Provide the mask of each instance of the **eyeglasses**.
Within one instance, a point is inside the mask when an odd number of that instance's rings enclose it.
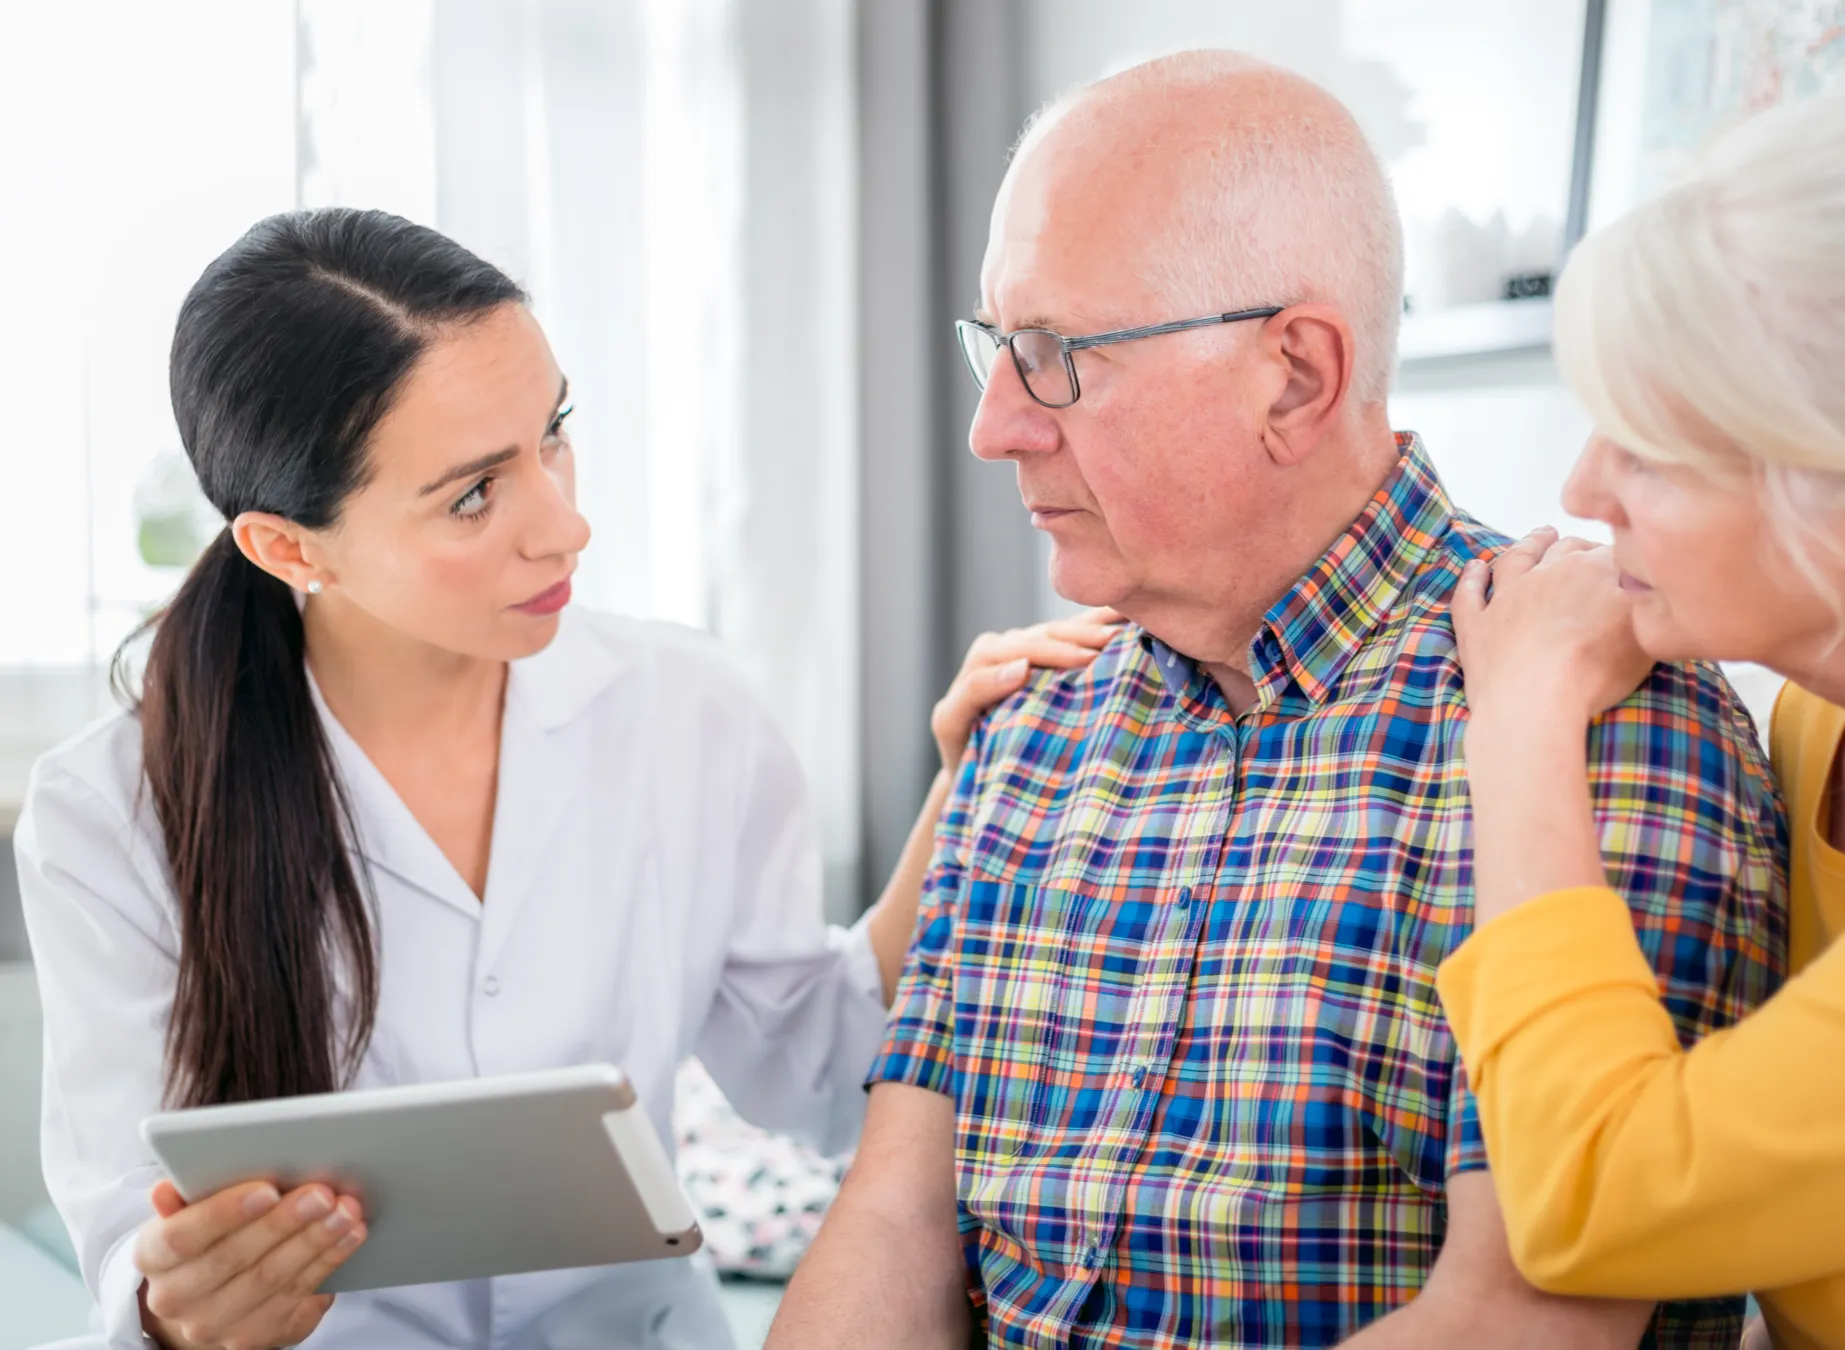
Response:
[[[955,322],[958,342],[977,387],[984,393],[1001,348],[1008,350],[1027,393],[1038,403],[1053,410],[1069,407],[1080,398],[1080,386],[1072,355],[1076,351],[1209,326],[1272,317],[1284,308],[1276,306],[1250,309],[1081,337],[1065,337],[1046,329],[1029,328],[1004,335],[988,324],[965,320]]]

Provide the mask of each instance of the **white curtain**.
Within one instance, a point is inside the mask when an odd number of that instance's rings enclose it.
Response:
[[[831,911],[843,919],[861,908],[857,554],[854,41],[852,0],[402,0],[302,0],[302,200],[383,206],[431,222],[507,270],[526,286],[573,388],[582,505],[596,532],[579,574],[583,603],[707,627],[718,635],[764,691],[807,766],[821,823]]]

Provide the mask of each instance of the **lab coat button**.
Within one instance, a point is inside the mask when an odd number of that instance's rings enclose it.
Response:
[[[499,993],[500,985],[496,977],[490,975],[483,981],[482,988],[484,993],[491,997]]]

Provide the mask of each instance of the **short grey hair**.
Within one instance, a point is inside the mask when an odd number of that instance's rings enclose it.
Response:
[[[1270,304],[1327,303],[1341,310],[1352,328],[1356,345],[1353,394],[1362,403],[1383,401],[1394,373],[1404,288],[1403,231],[1395,200],[1382,164],[1349,112],[1330,94],[1299,75],[1229,50],[1200,50],[1160,58],[1056,98],[1031,119],[1018,143],[1017,155],[1071,110],[1093,100],[1154,97],[1242,80],[1292,94],[1269,107],[1213,125],[1186,127],[1183,150],[1205,167],[1198,181],[1183,193],[1148,280],[1187,315]]]

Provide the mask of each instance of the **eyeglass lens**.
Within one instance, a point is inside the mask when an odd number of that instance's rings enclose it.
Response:
[[[1039,401],[1051,406],[1064,406],[1074,401],[1075,392],[1071,387],[1060,338],[1047,330],[1021,330],[1010,337],[1015,363],[1030,393]],[[965,322],[957,328],[964,354],[977,384],[983,391],[991,377],[993,366],[1004,343],[987,329]]]

